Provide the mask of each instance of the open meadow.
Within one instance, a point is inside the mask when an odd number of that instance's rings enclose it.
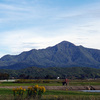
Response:
[[[69,87],[73,87],[73,88],[78,86],[82,87],[81,86],[96,86],[100,87],[100,80],[69,80],[69,82],[68,86],[63,86],[62,83],[63,80],[58,80],[54,79],[56,80],[48,79],[47,80],[45,79],[29,80],[19,79],[21,80],[17,80],[14,82],[1,82],[0,85],[0,100],[100,100],[100,92],[96,93],[95,91],[95,93],[89,92],[84,92],[77,90],[72,89],[71,91]],[[32,97],[28,98],[27,96],[28,92],[28,87],[37,86],[35,85],[41,86],[39,87],[43,86],[47,89],[46,90],[41,97],[41,98],[36,97],[35,99]],[[14,93],[12,89],[18,88],[21,87],[26,90],[23,94],[21,98],[16,97],[15,99]]]

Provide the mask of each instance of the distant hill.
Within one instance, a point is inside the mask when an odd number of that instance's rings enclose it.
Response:
[[[93,49],[82,47],[84,46],[77,46],[67,41],[64,41],[52,47],[49,47],[45,49],[38,49],[40,50],[33,49],[29,51],[25,52],[20,53],[22,54],[16,55],[7,55],[3,56],[0,60],[0,69],[20,69],[28,67],[36,66],[37,67],[45,67],[43,68],[48,67],[85,67],[100,68],[100,50]]]
[[[60,79],[67,77],[66,76],[68,77],[66,78],[73,79],[81,79],[96,78],[100,78],[100,69],[85,67],[49,67],[45,68],[35,67],[30,67],[26,68],[17,70],[5,69],[0,69],[0,75],[1,73],[5,74],[9,74],[10,77],[14,77],[18,79],[20,78],[24,79],[28,79],[32,78],[33,80],[33,78],[38,79],[38,78],[42,79],[46,78],[47,79],[53,78],[56,79],[59,75]],[[0,79],[2,78],[1,76]]]

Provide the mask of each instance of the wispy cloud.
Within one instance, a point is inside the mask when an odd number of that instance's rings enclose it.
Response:
[[[34,48],[38,49],[43,48],[45,48],[49,46],[52,46],[64,40],[66,40],[74,43],[77,45],[83,45],[83,46],[95,48],[100,49],[99,42],[100,44],[100,39],[99,41],[100,35],[100,27],[99,29],[100,23],[100,10],[99,1],[98,3],[94,3],[81,5],[77,5],[71,8],[68,4],[68,1],[64,0],[64,1],[67,5],[67,6],[62,6],[60,5],[60,1],[56,3],[53,0],[47,2],[46,0],[41,1],[39,0],[29,0],[31,1],[23,0],[16,0],[18,1],[10,0],[4,0],[4,2],[0,2],[0,38],[1,36],[0,43],[0,50],[1,48],[0,54],[1,56],[5,54],[17,54],[21,52],[26,50],[30,50]],[[54,6],[50,5],[53,4],[53,2],[54,2]]]

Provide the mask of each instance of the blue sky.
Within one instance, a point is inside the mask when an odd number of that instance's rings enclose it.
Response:
[[[15,55],[20,53],[24,51],[27,51],[33,49],[40,49],[45,48],[49,46],[52,46],[64,40],[74,43],[76,45],[82,45],[85,47],[91,48],[100,49],[100,4],[100,0],[0,0],[0,57],[1,57],[7,54]]]

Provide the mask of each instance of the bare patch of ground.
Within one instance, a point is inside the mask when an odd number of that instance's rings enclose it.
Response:
[[[44,87],[48,90],[90,90],[88,89],[93,90],[100,90],[100,86],[46,86]],[[6,88],[11,89],[19,87],[21,86],[5,86],[0,86],[0,88]],[[26,88],[27,90],[28,86],[22,86],[20,87]]]

